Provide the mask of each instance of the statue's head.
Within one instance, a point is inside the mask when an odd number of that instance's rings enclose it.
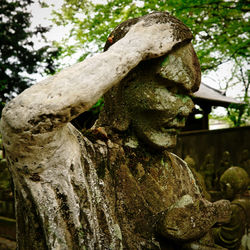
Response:
[[[175,146],[176,142],[176,130],[184,126],[186,118],[193,108],[193,103],[191,99],[188,95],[199,88],[200,80],[200,68],[198,60],[191,43],[192,35],[190,31],[182,22],[165,12],[156,12],[137,19],[131,19],[119,25],[110,35],[105,46],[105,51],[129,31],[130,27],[142,19],[152,23],[166,22],[170,23],[174,34],[180,38],[171,51],[162,57],[143,61],[128,74],[121,82],[106,93],[104,97],[105,103],[103,111],[100,118],[101,122],[119,131],[132,130],[138,139],[154,147],[161,148],[169,148]]]
[[[230,200],[234,199],[235,195],[238,194],[244,193],[247,189],[249,184],[249,177],[246,171],[243,169],[239,167],[231,167],[225,171],[220,178],[220,188],[225,198]]]

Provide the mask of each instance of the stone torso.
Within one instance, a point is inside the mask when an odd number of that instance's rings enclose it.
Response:
[[[41,250],[47,245],[54,249],[60,246],[63,249],[84,249],[85,245],[92,249],[140,249],[144,248],[151,249],[159,249],[161,245],[156,241],[157,224],[160,218],[175,203],[199,199],[201,195],[191,172],[185,163],[178,157],[168,152],[156,153],[148,152],[141,148],[133,149],[120,143],[121,139],[115,142],[107,138],[101,139],[92,134],[86,138],[70,124],[55,137],[62,138],[57,148],[53,148],[53,140],[44,147],[37,149],[42,160],[36,161],[37,153],[33,152],[34,157],[27,161],[25,156],[14,160],[14,155],[9,154],[9,160],[13,173],[18,172],[14,179],[16,186],[26,184],[31,190],[24,189],[23,193],[16,190],[16,194],[19,198],[17,205],[17,219],[20,230],[26,223],[30,224],[31,230],[30,238],[34,237],[33,231],[37,231],[37,238],[41,238],[45,234],[48,242],[35,243],[28,237],[19,237],[19,243],[20,249],[36,244]],[[27,196],[34,201],[35,207],[27,202]],[[46,156],[46,152],[54,153]],[[48,213],[47,207],[51,207]]]
[[[102,144],[107,152],[107,162],[103,161],[97,163],[97,172],[99,180],[103,181],[104,185],[110,186],[109,180],[113,180],[113,186],[115,194],[113,202],[115,203],[115,215],[120,226],[123,239],[123,246],[126,249],[139,249],[143,248],[150,249],[158,248],[159,244],[155,238],[158,230],[157,228],[159,220],[167,212],[170,207],[182,202],[194,201],[201,198],[201,194],[195,182],[193,175],[185,163],[180,158],[173,154],[166,151],[162,152],[150,152],[140,147],[134,149],[124,145],[107,140],[105,145],[103,141],[97,140],[94,145]],[[105,194],[109,197],[109,193]]]

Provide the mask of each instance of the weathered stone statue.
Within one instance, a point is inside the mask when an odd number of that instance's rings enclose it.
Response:
[[[203,176],[205,181],[206,189],[209,190],[209,191],[214,189],[215,174],[214,167],[214,160],[211,154],[208,153],[205,157],[204,161],[200,169],[200,171],[202,175]]]
[[[249,178],[247,172],[243,169],[239,167],[230,167],[223,173],[220,179],[220,185],[222,193],[225,197],[231,201],[231,207],[232,213],[231,217],[229,221],[218,228],[214,229],[215,241],[220,245],[228,249],[237,249],[246,250],[250,249],[250,193],[248,192]]]
[[[185,118],[193,108],[192,100],[185,95],[198,89],[200,82],[200,70],[198,60],[191,44],[192,35],[189,29],[181,22],[167,13],[156,12],[137,19],[132,19],[118,26],[110,36],[106,45],[106,51],[66,69],[26,90],[7,105],[3,111],[1,127],[5,149],[15,186],[16,214],[18,229],[18,245],[20,249],[159,249],[170,240],[179,242],[192,241],[202,237],[217,222],[225,219],[229,214],[229,202],[223,201],[212,203],[204,199],[192,174],[185,162],[175,155],[165,150],[176,144],[176,129],[184,125]],[[92,106],[105,93],[105,107],[95,127],[83,135],[70,124],[71,120]]]
[[[220,190],[220,178],[223,173],[233,165],[231,159],[231,155],[229,151],[224,151],[222,155],[222,156],[219,166],[217,166],[216,171],[216,177],[214,183],[217,190]]]
[[[250,153],[248,149],[244,149],[241,154],[240,157],[240,159],[239,166],[243,168],[248,174],[250,177]]]

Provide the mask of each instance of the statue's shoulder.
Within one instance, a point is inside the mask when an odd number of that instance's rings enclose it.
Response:
[[[97,128],[89,129],[88,129],[81,131],[81,134],[92,142],[95,143],[99,140],[100,141],[102,141],[106,143],[108,140],[109,139],[107,134],[104,128],[100,127]]]
[[[247,219],[248,224],[250,225],[250,198],[246,196],[246,197],[244,196],[240,198],[238,198],[232,201],[232,205],[235,205],[236,210],[237,208],[241,208],[241,210],[243,210]]]
[[[117,158],[118,155],[121,155],[118,158],[125,157],[124,148],[122,141],[118,136],[116,139],[116,135],[110,134],[110,131],[108,131],[103,127],[96,127],[98,128],[93,128],[81,131],[77,130],[75,132],[77,136],[78,140],[81,146],[82,145],[86,148],[87,152],[95,152],[95,154],[102,154],[102,157],[104,157],[108,160],[111,160],[108,158]],[[116,157],[112,156],[116,155]]]
[[[171,152],[167,151],[165,153],[169,158],[171,160],[172,164],[179,166],[186,169],[189,169],[188,165],[185,161],[175,154]]]

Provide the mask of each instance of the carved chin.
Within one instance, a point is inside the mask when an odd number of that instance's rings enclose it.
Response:
[[[176,129],[162,129],[161,131],[152,129],[144,129],[146,128],[138,130],[137,131],[138,137],[150,146],[156,148],[165,149],[172,148],[176,146],[177,138],[177,133]]]

